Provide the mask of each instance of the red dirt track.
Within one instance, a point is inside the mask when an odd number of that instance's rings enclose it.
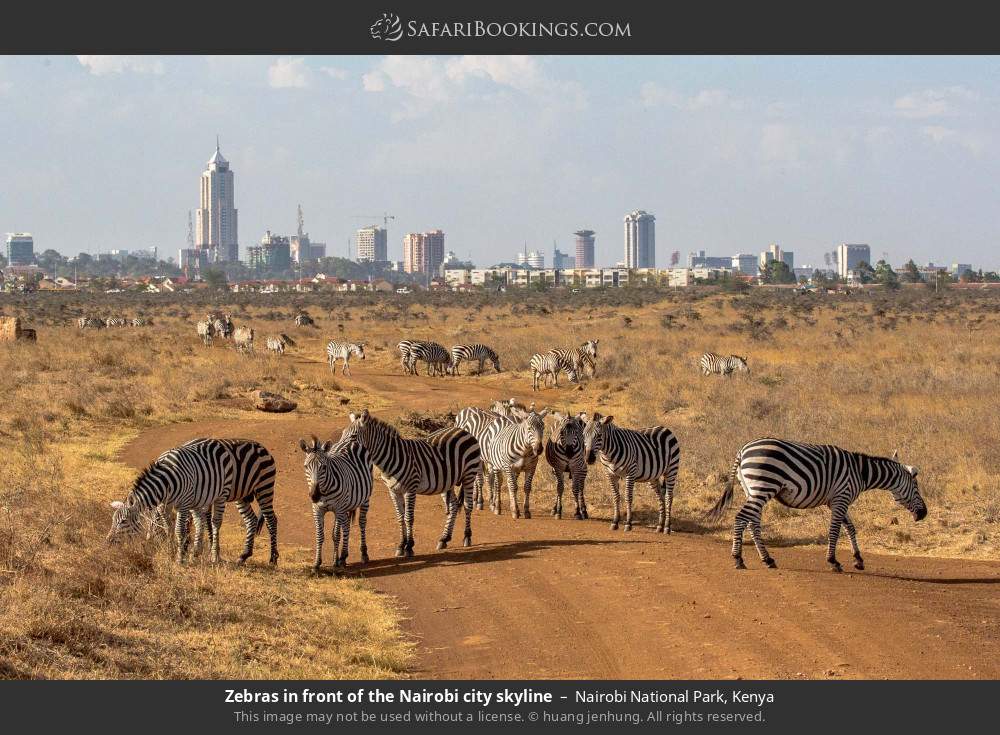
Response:
[[[534,493],[531,520],[498,517],[488,511],[474,511],[472,548],[461,549],[461,514],[457,526],[457,547],[434,551],[444,518],[439,498],[418,498],[416,513],[416,558],[399,561],[392,555],[399,536],[390,501],[377,473],[368,533],[371,564],[358,567],[357,532],[352,530],[350,574],[361,575],[376,589],[402,602],[405,628],[420,644],[415,676],[427,678],[1000,678],[1000,562],[865,554],[866,570],[835,575],[826,569],[824,548],[776,547],[779,570],[764,569],[751,549],[747,571],[734,571],[727,544],[697,533],[697,520],[675,517],[675,533],[665,537],[640,524],[630,533],[610,530],[607,518],[552,520],[550,493]],[[312,523],[297,440],[313,433],[325,438],[338,437],[345,420],[290,414],[278,417],[247,413],[247,419],[177,423],[147,431],[123,450],[122,461],[139,468],[165,449],[197,436],[245,436],[269,447],[278,464],[277,499],[281,544],[312,547]],[[404,377],[369,364],[353,364],[354,378],[344,381],[391,400],[396,410],[430,410],[446,399],[480,406],[501,396],[469,377],[451,378]],[[227,533],[235,532],[238,514],[228,512]],[[331,542],[324,549],[324,566],[330,566]],[[523,383],[509,394],[527,398]],[[606,481],[596,471],[587,483]],[[264,563],[259,552],[251,563]]]

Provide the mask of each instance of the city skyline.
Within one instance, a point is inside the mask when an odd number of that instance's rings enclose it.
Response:
[[[195,207],[190,182],[218,131],[240,180],[241,258],[264,231],[293,232],[299,202],[310,212],[311,227],[336,255],[357,230],[356,213],[387,210],[397,214],[388,243],[390,260],[401,255],[403,234],[442,226],[455,250],[482,264],[526,241],[531,250],[573,252],[573,233],[583,226],[597,231],[595,263],[613,264],[622,258],[621,215],[640,206],[660,218],[656,260],[664,264],[672,251],[724,254],[759,251],[774,241],[796,253],[796,262],[822,264],[823,255],[845,242],[869,242],[873,260],[960,261],[996,268],[998,224],[992,186],[996,170],[999,60],[991,58],[480,57],[50,57],[0,58],[0,96],[9,113],[0,123],[0,150],[8,176],[0,206],[0,232],[32,231],[38,252],[51,248],[65,254],[154,247],[173,255],[185,246],[187,212]],[[259,100],[313,107],[315,114],[274,119]]]

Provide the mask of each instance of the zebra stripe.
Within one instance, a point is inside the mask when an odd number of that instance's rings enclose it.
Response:
[[[927,515],[927,507],[919,492],[916,468],[896,462],[896,454],[891,458],[876,457],[850,451],[831,445],[816,445],[768,438],[747,443],[738,453],[722,496],[707,515],[716,521],[730,504],[737,478],[747,499],[735,517],[732,551],[737,570],[746,568],[742,556],[743,535],[748,525],[762,562],[773,569],[777,566],[761,540],[761,518],[764,506],[772,497],[789,508],[806,509],[826,505],[831,511],[827,560],[833,571],[839,572],[843,569],[836,559],[836,548],[842,526],[846,527],[853,549],[856,569],[862,570],[864,566],[853,523],[848,513],[849,507],[863,491],[871,489],[889,489],[897,502],[913,514],[917,522]]]
[[[227,339],[232,337],[234,333],[234,326],[230,314],[221,315],[215,314],[210,314],[207,320],[212,322],[216,333],[221,337]]]
[[[543,452],[544,418],[548,413],[548,408],[539,413],[531,412],[518,419],[499,418],[487,426],[480,444],[483,458],[489,467],[491,509],[498,515],[503,511],[499,489],[499,476],[503,473],[510,496],[512,518],[521,518],[517,500],[517,477],[524,472],[524,518],[531,519],[530,496],[534,476],[539,458]]]
[[[438,343],[430,341],[414,341],[409,348],[409,363],[412,374],[417,374],[416,361],[423,361],[427,363],[427,376],[442,375],[451,373],[451,355],[443,346]]]
[[[704,353],[700,360],[700,365],[703,375],[719,374],[728,376],[737,371],[751,373],[747,363],[747,357],[743,356],[731,355],[728,357],[723,357],[713,353]]]
[[[410,354],[413,347],[418,342],[414,340],[402,340],[396,345],[401,355],[401,366],[405,374],[416,374],[415,363],[410,358]]]
[[[335,371],[335,364],[338,359],[343,360],[342,374],[350,377],[351,373],[349,366],[350,356],[355,354],[361,361],[366,359],[364,348],[365,342],[353,343],[334,341],[329,341],[326,347],[327,358],[331,373]]]
[[[495,409],[498,405],[510,409],[512,404],[496,402],[493,409],[488,411],[475,407],[462,408],[456,415],[455,420],[456,426],[472,434],[479,443],[482,451],[484,439],[490,426],[495,422],[502,421],[511,421],[510,415]],[[473,497],[473,504],[477,509],[482,510],[484,506],[483,497],[484,476],[491,472],[484,456],[482,471],[476,475]],[[494,502],[492,496],[489,503],[493,507]]]
[[[619,480],[625,479],[626,513],[624,531],[632,530],[632,501],[635,482],[648,482],[656,495],[659,505],[658,532],[670,533],[673,494],[677,478],[680,457],[679,442],[668,428],[659,426],[638,430],[620,428],[612,423],[614,418],[597,413],[585,424],[584,435],[586,462],[593,465],[598,455],[611,485],[615,513],[610,527],[617,530],[620,518],[620,503]]]
[[[286,347],[295,346],[294,340],[283,333],[278,335],[270,335],[266,338],[265,345],[267,350],[278,354],[283,355]]]
[[[550,375],[553,379],[554,387],[558,387],[558,376],[560,372],[566,372],[570,381],[574,383],[578,382],[578,373],[572,362],[561,356],[553,350],[545,354],[535,353],[532,357],[530,363],[532,374],[532,384],[533,390],[539,390],[539,378],[544,378],[544,387],[548,387]]]
[[[474,482],[482,463],[479,444],[473,435],[457,427],[443,429],[421,439],[403,439],[395,428],[372,416],[366,408],[360,415],[350,414],[351,423],[343,432],[342,441],[354,438],[364,445],[371,455],[373,462],[379,469],[393,501],[400,530],[401,539],[396,551],[397,556],[413,556],[413,526],[416,495],[444,494],[448,510],[445,528],[437,547],[444,550],[451,538],[459,504],[465,507],[464,547],[472,544],[471,518]],[[460,491],[453,497],[451,489],[460,485]]]
[[[294,323],[297,327],[310,326],[315,326],[315,322],[309,315],[304,313],[299,313],[294,319]]]
[[[212,344],[216,330],[213,322],[209,321],[201,321],[197,323],[197,332],[206,346]]]
[[[202,525],[210,510],[209,527],[213,561],[219,560],[219,533],[226,503],[234,501],[244,522],[246,534],[244,548],[239,560],[241,564],[253,554],[254,539],[266,521],[271,539],[270,564],[277,564],[277,518],[273,510],[273,490],[276,470],[273,458],[264,446],[251,440],[202,438],[192,440],[165,452],[140,473],[124,502],[115,500],[111,505],[115,510],[108,539],[112,541],[124,536],[135,535],[142,531],[143,518],[161,506],[171,506],[178,511],[175,529],[178,561],[183,561],[188,545],[188,518],[193,515],[196,533],[195,546],[199,544]],[[262,513],[258,519],[250,503],[255,499]]]
[[[122,328],[127,326],[128,322],[125,318],[121,317],[109,317],[105,319],[105,326],[108,328]]]
[[[147,317],[135,317],[131,319],[130,324],[133,327],[144,327],[152,325],[152,320]]]
[[[591,377],[596,376],[597,347],[599,340],[589,340],[578,347],[569,349],[561,348],[556,348],[549,351],[556,354],[566,363],[572,365],[574,371],[581,377],[586,376],[586,368],[589,367]]]
[[[347,566],[351,519],[357,510],[360,536],[360,552],[363,564],[369,561],[366,542],[366,522],[373,485],[371,457],[363,445],[354,441],[336,444],[330,441],[321,444],[314,435],[310,444],[300,439],[299,446],[305,454],[304,469],[312,503],[315,528],[315,549],[314,570],[321,567],[325,514],[332,511],[335,518],[333,533],[334,555],[334,567]]]
[[[89,329],[100,329],[105,328],[105,322],[102,318],[85,316],[79,318],[77,321],[78,328],[82,330]]]
[[[556,494],[552,515],[562,519],[562,499],[564,488],[564,474],[569,474],[576,507],[575,518],[580,519],[589,518],[584,495],[587,466],[585,459],[584,438],[583,434],[586,415],[582,413],[575,416],[554,412],[555,419],[550,436],[545,445],[545,458],[552,470],[556,483]]]
[[[237,327],[233,333],[233,339],[237,351],[241,353],[254,353],[254,329],[247,327]]]
[[[478,373],[482,374],[485,363],[489,359],[497,373],[501,372],[500,361],[496,352],[487,345],[481,344],[463,345],[453,345],[451,352],[452,371],[454,375],[460,375],[459,366],[462,361],[478,361]]]

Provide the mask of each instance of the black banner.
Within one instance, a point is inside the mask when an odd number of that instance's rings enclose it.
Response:
[[[6,731],[100,728],[100,732],[183,732],[242,733],[348,728],[343,732],[395,732],[431,729],[437,732],[502,731],[604,732],[614,727],[642,733],[677,728],[692,732],[716,732],[726,729],[762,728],[769,732],[836,732],[883,729],[889,732],[928,732],[957,727],[964,730],[992,722],[1000,682],[817,682],[813,681],[599,682],[576,681],[434,682],[412,681],[270,681],[254,682],[11,682],[0,685],[0,702]]]

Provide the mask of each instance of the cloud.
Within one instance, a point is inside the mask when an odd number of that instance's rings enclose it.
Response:
[[[669,90],[654,82],[646,82],[640,86],[640,98],[643,105],[649,108],[667,106],[690,112],[695,112],[712,108],[725,107],[732,109],[742,109],[744,105],[740,101],[733,99],[729,92],[723,89],[708,89],[702,90],[691,96],[681,94],[673,90]]]
[[[349,71],[335,67],[324,66],[320,68],[320,71],[337,80],[346,80],[349,76]]]
[[[460,84],[471,78],[489,79],[496,84],[524,91],[538,88],[544,84],[544,78],[537,62],[533,57],[521,55],[503,56],[486,55],[482,56],[467,55],[449,60],[445,66],[445,73],[449,79]]]
[[[898,115],[911,119],[921,119],[954,116],[960,114],[964,105],[979,99],[979,95],[963,85],[937,89],[927,89],[907,94],[896,99],[893,104],[893,108]]]
[[[763,163],[776,166],[796,168],[802,165],[802,155],[805,141],[799,130],[787,124],[772,123],[762,126],[758,149],[758,156]]]
[[[271,65],[268,70],[268,83],[273,88],[304,88],[310,85],[311,72],[303,57],[296,58],[280,58]]]
[[[959,146],[975,156],[981,155],[985,150],[987,146],[986,140],[977,135],[960,131],[949,127],[938,125],[926,125],[920,128],[920,133],[937,145],[953,144]]]
[[[146,56],[106,55],[77,55],[77,59],[92,75],[101,76],[111,74],[121,74],[125,72],[142,73],[148,73],[160,75],[165,72],[165,66],[162,60],[156,57]]]

